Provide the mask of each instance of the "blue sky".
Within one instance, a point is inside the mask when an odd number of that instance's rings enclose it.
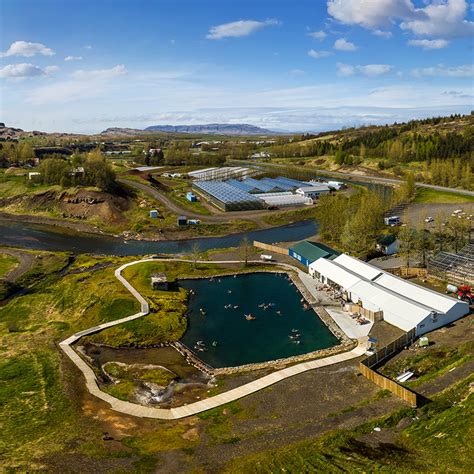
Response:
[[[474,6],[466,0],[234,0],[128,0],[0,0],[0,121],[25,129],[94,133],[113,126],[142,128],[154,124],[180,124],[221,122],[236,123],[245,122],[273,129],[318,131],[355,125],[390,122],[454,112],[469,112],[473,107],[473,68]]]

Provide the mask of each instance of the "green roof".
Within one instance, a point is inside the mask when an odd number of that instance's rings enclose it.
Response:
[[[340,253],[333,249],[319,242],[303,241],[289,248],[293,251],[307,260],[312,262],[320,258],[332,259],[338,256]]]
[[[382,236],[378,239],[377,243],[381,245],[387,246],[393,244],[391,243],[395,242],[396,238],[393,234],[388,234],[383,236]]]

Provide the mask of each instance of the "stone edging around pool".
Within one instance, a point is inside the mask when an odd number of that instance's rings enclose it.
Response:
[[[121,274],[122,270],[133,265],[153,261],[175,261],[193,263],[193,260],[181,259],[158,259],[149,258],[135,261],[125,264],[115,270],[115,276],[132,294],[139,302],[141,306],[141,311],[133,315],[87,329],[76,333],[59,343],[60,347],[83,374],[86,380],[86,386],[90,393],[109,404],[111,409],[118,412],[134,416],[170,420],[179,419],[212,409],[256,392],[287,378],[313,369],[349,360],[365,354],[367,338],[359,338],[357,347],[350,351],[323,358],[300,363],[277,371],[236,388],[203,400],[179,407],[167,409],[148,407],[120,400],[100,390],[94,371],[77,353],[71,346],[84,336],[92,334],[122,323],[143,317],[149,313],[149,305],[143,297]],[[197,263],[234,264],[242,262],[233,260],[231,261],[198,261]],[[297,268],[287,264],[277,264],[299,272]],[[262,263],[259,261],[252,261],[248,263]]]

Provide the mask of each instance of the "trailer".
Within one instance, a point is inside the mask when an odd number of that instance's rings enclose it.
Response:
[[[260,260],[267,262],[273,261],[273,259],[272,255],[265,254],[261,254],[260,256]]]

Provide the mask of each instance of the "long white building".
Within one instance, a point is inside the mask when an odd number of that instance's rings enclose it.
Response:
[[[416,334],[420,335],[446,325],[469,313],[470,309],[468,303],[420,286],[397,277],[378,268],[345,254],[341,254],[333,260],[329,260],[321,258],[309,265],[309,274],[321,282],[340,289],[348,301],[358,304],[369,311],[382,312],[385,321],[405,331],[416,328]]]

